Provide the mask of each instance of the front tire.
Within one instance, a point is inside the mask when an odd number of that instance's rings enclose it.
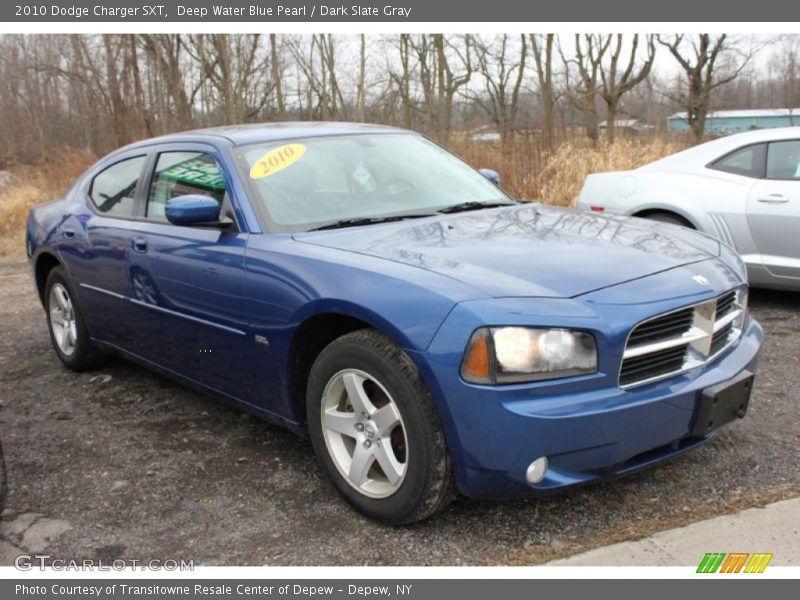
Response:
[[[306,408],[311,442],[324,470],[343,497],[355,508],[370,518],[389,524],[406,524],[422,520],[443,509],[455,496],[451,464],[438,415],[430,395],[415,366],[403,351],[375,330],[365,329],[350,333],[334,341],[322,351],[312,367],[307,389]]]
[[[71,370],[82,371],[98,366],[102,363],[104,356],[92,343],[73,288],[67,277],[63,267],[58,266],[53,268],[48,275],[45,286],[45,306],[50,336],[53,347],[62,363]]]

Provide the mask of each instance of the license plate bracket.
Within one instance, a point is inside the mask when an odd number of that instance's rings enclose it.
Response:
[[[745,415],[748,407],[754,376],[752,372],[745,370],[732,379],[717,385],[705,389],[702,393],[694,425],[691,432],[692,437],[701,438],[706,436],[717,428]]]

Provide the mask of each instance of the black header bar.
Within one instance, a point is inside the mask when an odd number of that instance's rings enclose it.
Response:
[[[474,22],[599,22],[612,24],[622,22],[793,22],[798,20],[798,11],[793,3],[782,0],[760,0],[757,5],[737,0],[722,3],[710,0],[671,0],[667,2],[632,0],[571,0],[558,2],[550,0],[364,0],[353,2],[306,0],[152,0],[148,3],[127,0],[14,0],[0,4],[0,21],[26,23],[61,22],[273,22],[324,23],[347,22]]]

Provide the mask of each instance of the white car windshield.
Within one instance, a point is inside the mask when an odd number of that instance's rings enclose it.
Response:
[[[305,231],[357,220],[402,218],[433,214],[452,207],[512,202],[499,188],[455,156],[418,134],[348,135],[243,146],[239,151],[254,202],[269,222],[271,229],[283,232]]]

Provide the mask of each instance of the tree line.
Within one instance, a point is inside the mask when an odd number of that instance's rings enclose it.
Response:
[[[0,37],[0,129],[4,134],[0,166],[21,162],[42,162],[51,148],[68,145],[102,152],[137,139],[197,127],[250,122],[289,120],[347,120],[390,124],[418,130],[445,144],[455,133],[491,126],[504,142],[519,132],[536,136],[544,148],[551,148],[565,132],[579,130],[597,141],[603,120],[609,141],[613,141],[619,119],[640,118],[657,124],[674,111],[685,112],[696,140],[701,138],[707,113],[714,108],[794,107],[800,99],[796,35],[762,40],[724,35],[558,34],[450,35],[434,34],[354,35],[103,34],[99,35],[7,35]],[[768,51],[766,66],[759,55]]]

